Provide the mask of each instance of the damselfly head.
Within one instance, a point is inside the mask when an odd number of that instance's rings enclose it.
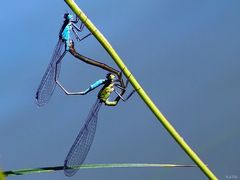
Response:
[[[65,13],[64,16],[65,19],[68,20],[72,20],[73,19],[73,15],[72,15],[69,13]]]
[[[64,12],[64,19],[67,19],[67,16],[70,14],[66,12],[65,14]]]
[[[106,76],[107,79],[110,80],[114,80],[115,79],[115,75],[111,73],[108,73]]]

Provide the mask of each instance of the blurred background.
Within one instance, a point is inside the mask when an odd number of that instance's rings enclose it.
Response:
[[[228,179],[231,175],[240,178],[239,160],[240,144],[240,116],[239,112],[240,100],[240,49],[240,4],[239,0],[223,1],[177,1],[161,0],[83,1],[77,0],[79,6],[106,37],[149,95],[167,118],[186,141],[200,157],[220,179]],[[0,20],[1,24],[0,32],[1,36],[0,71],[1,88],[0,93],[0,168],[6,170],[35,167],[62,165],[65,158],[87,115],[89,110],[96,99],[97,91],[81,97],[76,96],[72,97],[67,96],[57,87],[50,102],[42,108],[37,107],[35,100],[35,93],[49,62],[58,38],[58,33],[63,21],[63,13],[71,11],[64,2],[59,0],[23,1],[12,0],[1,2]],[[161,163],[194,164],[162,126],[155,118],[136,93],[127,103],[122,102],[116,107],[107,107],[103,106],[99,113],[98,127],[94,141],[85,163]],[[172,169],[147,168],[137,169],[103,169],[81,170],[71,178],[66,178],[62,172],[13,177],[8,179],[27,180],[49,179],[53,180],[76,179],[114,179],[137,180],[157,179],[168,180],[191,179],[198,180],[207,179],[198,168],[182,168]],[[106,72],[74,59],[71,55],[67,55],[62,62],[61,81],[69,90],[81,90],[87,88],[92,82],[105,77]],[[76,49],[82,54],[100,61],[117,68],[111,58],[93,37],[89,38],[76,45]],[[88,34],[86,28],[82,35]]]

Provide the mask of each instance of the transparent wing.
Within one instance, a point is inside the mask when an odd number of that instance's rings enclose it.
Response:
[[[66,176],[73,176],[78,170],[79,169],[74,169],[74,167],[80,166],[84,161],[90,149],[96,130],[98,114],[98,112],[100,108],[102,103],[98,99],[96,102],[91,109],[91,110],[84,125],[80,131],[77,137],[68,154],[64,162],[64,172]]]
[[[57,74],[58,77],[59,75],[61,64],[61,62],[58,64],[57,73],[56,72],[56,63],[58,60],[63,54],[62,49],[63,51],[64,43],[60,38],[56,46],[50,62],[46,71],[37,90],[36,95],[36,102],[38,106],[42,106],[46,104],[49,100],[51,96],[52,95],[56,85],[55,80],[55,74]]]

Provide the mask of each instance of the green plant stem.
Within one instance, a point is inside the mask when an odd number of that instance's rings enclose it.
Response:
[[[134,163],[131,163],[127,164],[84,164],[80,166],[77,166],[71,169],[94,169],[99,168],[97,169],[104,168],[140,168],[147,167],[166,168],[170,168],[189,167],[197,167],[194,165],[186,165],[168,164],[142,164]],[[33,168],[16,170],[6,171],[2,173],[6,176],[13,176],[24,175],[40,173],[46,173],[64,170],[64,166],[52,166],[54,167],[49,167]],[[0,175],[0,180],[2,180],[1,177]]]
[[[0,180],[5,180],[5,175],[4,174],[0,169]]]
[[[180,135],[175,129],[163,115],[143,89],[132,74],[128,69],[121,59],[107,40],[102,34],[94,25],[77,5],[73,0],[65,0],[65,1],[72,10],[80,19],[100,43],[112,58],[118,66],[123,72],[126,77],[127,77],[134,88],[145,103],[153,113],[166,129],[175,140],[182,148],[188,155],[198,166],[204,173],[208,178],[213,180],[217,180],[217,178],[211,171],[201,160],[198,156],[188,145]]]

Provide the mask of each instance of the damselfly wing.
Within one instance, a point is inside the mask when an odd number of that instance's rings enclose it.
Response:
[[[92,144],[96,130],[97,125],[98,113],[102,104],[102,103],[98,98],[95,104],[94,104],[89,113],[85,123],[74,142],[64,162],[64,172],[66,176],[72,176],[78,171],[77,167],[79,167],[84,162]]]
[[[64,42],[60,39],[59,39],[52,56],[51,60],[38,88],[36,94],[36,101],[38,106],[43,106],[47,103],[48,103],[54,91],[56,84],[55,80],[55,76],[59,76],[60,69],[61,65],[61,62],[58,63],[58,67],[56,68],[56,64],[57,61],[62,57],[65,52],[64,50],[63,52]],[[56,70],[56,69],[57,69],[57,73]]]

